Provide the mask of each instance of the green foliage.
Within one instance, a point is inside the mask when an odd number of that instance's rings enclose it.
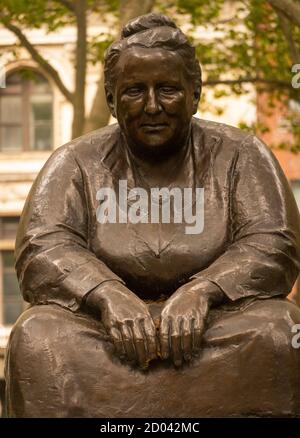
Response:
[[[267,1],[257,0],[247,0],[236,2],[221,0],[208,1],[204,0],[174,0],[172,3],[181,14],[188,14],[191,25],[189,33],[196,47],[198,57],[204,72],[205,83],[209,84],[230,79],[236,82],[229,85],[231,94],[242,95],[249,91],[249,82],[256,84],[258,92],[270,92],[270,106],[274,104],[274,99],[281,101],[288,98],[300,101],[300,91],[292,87],[291,82],[292,78],[291,67],[293,63],[289,45],[282,30],[278,16]],[[293,43],[300,54],[300,28],[292,26],[289,22]],[[291,123],[291,128],[296,138],[296,142],[300,151],[300,130],[297,123]],[[218,84],[217,91],[214,95],[216,99],[228,93],[228,85],[223,85],[223,92]],[[218,114],[221,110],[215,102],[209,109]],[[174,12],[173,17],[176,22],[177,16]],[[300,4],[300,0],[294,0],[295,2]]]
[[[106,50],[109,46],[114,40],[114,36],[113,35],[109,35],[105,33],[101,33],[96,36],[95,36],[90,40],[88,48],[88,54],[89,54],[88,58],[91,63],[95,65],[96,63],[100,61],[102,62],[104,58],[104,54]]]
[[[279,27],[277,14],[264,1],[258,0],[244,1],[226,14],[225,3],[237,3],[218,0],[208,2],[204,0],[177,0],[177,5],[180,12],[189,13],[191,21],[194,25],[193,31],[196,26],[200,27],[200,38],[196,41],[198,58],[204,67],[208,80],[229,77],[238,80],[244,78],[258,76],[263,79],[290,81],[290,74],[291,62],[285,39]],[[295,41],[300,42],[299,28],[295,34]],[[213,31],[214,35],[211,39],[205,37],[207,33]],[[241,89],[237,88],[238,94]]]
[[[212,109],[219,115],[222,111],[220,98],[232,94],[243,95],[249,92],[249,82],[254,83],[259,92],[271,92],[269,106],[271,110],[274,102],[289,99],[300,102],[300,89],[293,89],[291,83],[292,77],[291,68],[293,61],[290,45],[282,30],[281,23],[276,12],[266,0],[245,0],[241,1],[213,0],[156,0],[154,9],[167,14],[180,24],[183,17],[189,24],[188,34],[196,47],[197,55],[203,68],[205,84],[214,86],[213,107],[205,99],[205,88],[201,108]],[[50,33],[64,26],[75,24],[76,18],[74,11],[69,10],[61,0],[1,0],[0,22],[14,24],[21,29],[43,28]],[[103,54],[107,47],[114,40],[115,29],[111,29],[108,33],[102,33],[88,39],[88,61],[95,64],[103,59]],[[104,22],[106,12],[118,15],[121,0],[88,0],[88,16],[92,14]],[[294,47],[300,54],[300,28],[289,23],[289,29]],[[293,111],[290,117],[290,129],[294,134],[300,149],[300,130],[298,120]],[[231,84],[221,84],[228,79],[233,80]],[[70,0],[72,6],[77,2]],[[300,0],[293,1],[300,5]]]
[[[2,0],[1,3],[0,22],[4,23],[6,22],[14,24],[24,29],[44,28],[49,32],[54,31],[64,26],[75,24],[76,18],[74,11],[70,10],[59,0],[34,0],[30,1],[26,0]],[[88,14],[99,14],[100,19],[105,13],[109,12],[116,13],[119,5],[119,0],[87,0],[88,10]],[[69,3],[74,6],[76,2],[69,0]]]
[[[179,12],[188,12],[191,17],[191,22],[195,24],[207,22],[211,22],[212,23],[218,18],[223,6],[224,2],[223,0],[217,0],[208,2],[204,0],[177,0],[176,5]]]
[[[34,0],[29,2],[25,0],[1,0],[1,6],[0,21],[12,23],[24,28],[38,28],[45,27],[49,32],[57,30],[59,28],[68,24],[73,24],[75,20],[74,14],[58,1]]]

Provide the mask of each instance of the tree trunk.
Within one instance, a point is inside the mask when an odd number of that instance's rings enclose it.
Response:
[[[120,32],[122,28],[129,20],[130,20],[140,15],[146,14],[150,12],[154,6],[155,0],[120,0]]]
[[[300,52],[297,46],[297,44],[295,38],[294,39],[293,24],[288,19],[285,14],[283,14],[280,10],[276,9],[276,12],[278,16],[279,22],[280,25],[285,39],[288,47],[292,63],[295,64],[300,64]]]
[[[87,5],[87,0],[76,0],[75,5],[77,28],[76,55],[75,78],[74,109],[72,131],[72,139],[82,135],[84,129],[85,113],[85,94],[86,78],[87,56],[87,25],[86,21]]]
[[[90,113],[85,123],[84,132],[89,132],[107,125],[110,117],[110,112],[106,100],[104,86],[104,75],[102,71],[98,84],[96,92]]]
[[[292,0],[268,0],[268,2],[274,9],[278,9],[280,11],[293,23],[297,26],[300,27],[300,5]]]
[[[85,124],[84,131],[87,132],[106,126],[110,117],[110,113],[106,101],[104,89],[104,76],[102,71],[99,81],[96,93],[90,114]],[[133,18],[150,12],[156,0],[120,0],[120,32],[125,23]]]

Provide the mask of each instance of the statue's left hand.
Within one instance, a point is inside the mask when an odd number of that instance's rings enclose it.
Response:
[[[193,355],[199,354],[202,337],[205,327],[206,320],[211,306],[221,302],[224,297],[223,292],[216,286],[208,282],[200,281],[196,279],[180,287],[166,302],[162,310],[161,315],[159,336],[160,340],[160,354],[163,359],[171,358],[175,366],[182,366],[183,360],[190,361]]]

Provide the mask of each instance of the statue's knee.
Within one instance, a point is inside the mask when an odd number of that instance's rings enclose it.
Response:
[[[35,306],[25,311],[19,318],[13,328],[12,331],[9,342],[9,346],[10,354],[18,353],[20,356],[25,353],[28,355],[37,353],[42,342],[54,336],[59,327],[65,323],[63,316],[63,310],[57,309],[55,306],[48,305],[44,306]]]
[[[294,349],[293,340],[295,336],[295,329],[300,322],[300,309],[295,305],[287,300],[266,300],[257,313],[257,316],[260,320],[260,324],[257,324],[256,337],[261,340],[265,348],[274,350],[279,354],[289,354]]]

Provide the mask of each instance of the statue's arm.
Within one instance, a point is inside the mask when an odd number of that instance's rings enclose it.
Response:
[[[254,296],[267,297],[279,295],[288,295],[298,275],[300,264],[300,221],[298,211],[294,197],[282,170],[272,152],[257,137],[249,137],[236,153],[235,167],[232,176],[230,198],[231,238],[227,251],[205,270],[191,277],[200,281],[209,281],[220,289],[231,300]]]
[[[231,179],[231,187],[229,195],[230,203],[229,213],[231,229],[231,237],[226,251],[206,269],[192,276],[189,282],[180,287],[166,302],[161,313],[160,335],[161,355],[164,359],[171,357],[175,365],[181,365],[183,360],[188,360],[201,349],[201,342],[210,308],[221,304],[225,301],[257,296],[263,298],[279,295],[287,295],[290,291],[299,271],[300,261],[300,222],[296,203],[287,181],[275,158],[268,148],[256,138],[251,137],[251,141],[242,144],[236,154]]]
[[[69,144],[60,148],[53,153],[39,174],[28,196],[21,218],[16,241],[16,268],[22,293],[25,300],[35,304],[56,303],[73,311],[77,310],[90,292],[101,284],[110,280],[124,282],[90,251],[88,247],[88,214],[81,171]]]

